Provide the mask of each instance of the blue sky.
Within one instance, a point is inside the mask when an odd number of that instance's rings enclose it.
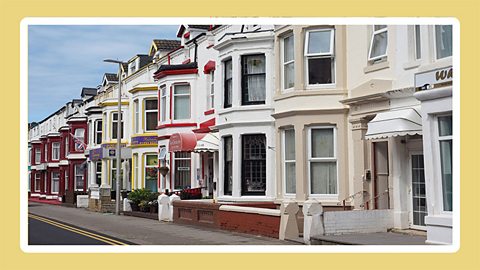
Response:
[[[101,83],[103,74],[107,72],[116,73],[118,69],[117,65],[104,63],[103,59],[112,58],[126,61],[137,54],[148,54],[152,39],[176,39],[177,26],[168,26],[134,25],[130,26],[80,25],[33,25],[28,28],[29,94],[29,122],[42,120],[74,98],[80,98],[81,87],[95,87]]]

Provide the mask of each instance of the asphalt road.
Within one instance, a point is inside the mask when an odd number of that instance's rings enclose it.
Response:
[[[29,245],[128,245],[133,243],[109,236],[90,230],[89,230],[47,218],[36,215],[29,214],[28,223],[28,239]]]

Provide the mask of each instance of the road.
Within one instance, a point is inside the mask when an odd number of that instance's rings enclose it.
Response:
[[[89,230],[47,218],[36,215],[29,214],[28,223],[28,241],[29,245],[127,245],[133,243]]]

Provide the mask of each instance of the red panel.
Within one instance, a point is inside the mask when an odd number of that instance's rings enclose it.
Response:
[[[167,70],[159,72],[154,74],[154,78],[157,79],[159,79],[167,76],[174,75],[194,74],[195,74],[199,73],[197,68],[193,68],[191,69],[187,69],[171,70]]]
[[[207,62],[204,67],[204,74],[208,74],[209,73],[213,70],[215,70],[215,61],[211,60]]]
[[[187,64],[191,62],[191,60],[189,59],[187,59],[183,61],[182,64]]]
[[[205,110],[204,115],[210,115],[215,113],[215,109],[211,109],[206,111]]]
[[[190,32],[185,32],[187,33],[184,33],[183,37],[187,39],[190,38]]]
[[[197,123],[170,123],[168,124],[164,124],[157,127],[157,129],[169,128],[174,127],[196,127],[197,125]]]
[[[176,152],[180,151],[183,152],[189,152],[193,151],[196,145],[198,140],[202,139],[206,134],[202,133],[197,133],[189,132],[191,133],[185,132],[187,133],[176,133],[171,135],[169,142],[169,151],[172,152]]]

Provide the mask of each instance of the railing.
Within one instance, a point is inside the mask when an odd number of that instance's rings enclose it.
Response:
[[[343,205],[343,210],[346,210],[346,203],[347,201],[350,202],[358,195],[361,194],[363,195],[368,192],[363,190],[361,191],[359,191],[343,199],[341,204]],[[339,205],[340,205],[340,203],[336,204]]]
[[[359,206],[362,207],[365,211],[365,209],[368,210],[369,208],[369,204],[371,201],[375,201],[376,200],[382,196],[386,194],[388,195],[390,193],[390,189],[392,188],[389,188],[387,189],[383,192],[374,197],[369,200],[366,201],[362,204]]]

